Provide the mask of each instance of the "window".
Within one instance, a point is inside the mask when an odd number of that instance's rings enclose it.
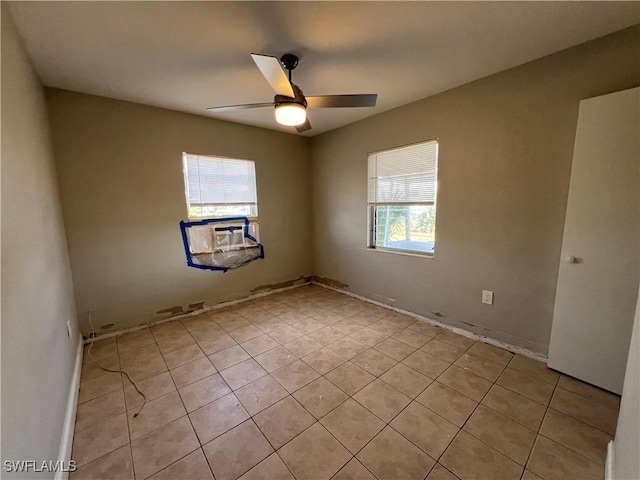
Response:
[[[430,256],[434,255],[436,208],[438,145],[437,139],[421,143],[369,154],[368,161],[369,247],[383,250],[414,253]]]
[[[183,162],[186,198],[189,218],[194,219],[244,216],[254,218],[258,217],[255,165],[253,161],[209,156],[195,155],[183,153]]]
[[[201,269],[225,271],[243,266],[254,260],[264,257],[264,251],[259,239],[259,234],[255,166],[253,161],[183,153],[183,169],[189,222],[179,222],[188,266]],[[248,217],[234,219],[229,217]]]

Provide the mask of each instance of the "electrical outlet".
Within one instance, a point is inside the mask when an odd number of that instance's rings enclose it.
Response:
[[[483,290],[482,295],[482,303],[484,304],[493,305],[493,302],[494,292],[492,291]]]
[[[71,339],[71,327],[70,320],[69,320],[66,322],[67,332],[69,339]]]

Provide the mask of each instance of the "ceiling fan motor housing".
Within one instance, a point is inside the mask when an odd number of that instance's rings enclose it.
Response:
[[[301,89],[295,84],[291,84],[295,97],[291,97],[280,95],[275,95],[274,100],[274,107],[283,104],[295,104],[302,105],[306,110],[307,106],[307,102]]]

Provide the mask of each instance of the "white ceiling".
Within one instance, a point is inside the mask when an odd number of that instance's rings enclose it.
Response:
[[[293,81],[308,95],[355,93],[379,93],[376,108],[311,110],[309,116],[313,129],[304,135],[314,135],[365,118],[604,35],[640,23],[640,2],[189,2],[10,2],[10,10],[36,68],[45,85],[209,116],[240,123],[291,132],[294,128],[277,125],[271,108],[213,115],[204,109],[210,106],[271,101],[274,94],[250,58],[250,52],[279,56],[290,51],[300,57],[300,65],[293,73]]]

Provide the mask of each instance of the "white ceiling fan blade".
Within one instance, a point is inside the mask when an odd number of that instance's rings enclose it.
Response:
[[[252,57],[257,66],[267,81],[278,95],[290,97],[296,97],[287,76],[278,58],[259,54],[251,54]]]

